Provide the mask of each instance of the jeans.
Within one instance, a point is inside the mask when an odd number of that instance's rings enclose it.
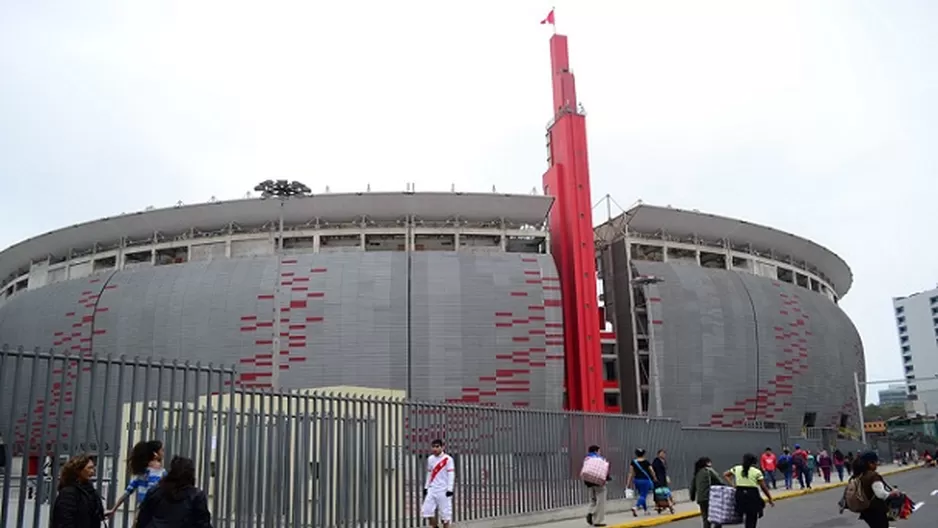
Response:
[[[764,475],[767,485],[773,489],[777,489],[776,475],[774,470],[763,470]]]
[[[784,471],[784,477],[785,489],[791,490],[793,486],[793,470],[790,468]]]
[[[822,467],[821,469],[823,477],[826,483],[830,483],[831,479],[831,468],[829,467]]]
[[[836,466],[835,467],[838,475],[839,481],[843,482],[844,478],[844,466],[842,465],[838,465]]]
[[[816,469],[804,469],[804,477],[805,485],[809,488],[811,488],[812,482],[815,475]]]
[[[652,490],[654,485],[649,479],[635,479],[634,483],[636,490],[637,499],[635,507],[647,512],[647,496]]]

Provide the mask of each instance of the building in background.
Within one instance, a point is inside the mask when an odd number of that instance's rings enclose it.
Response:
[[[908,398],[912,403],[913,410],[920,414],[932,415],[938,412],[938,288],[916,293],[907,296],[893,298],[893,305],[898,335],[900,353],[908,391]]]
[[[803,238],[762,225],[705,213],[640,204],[596,228],[596,242],[606,318],[613,326],[623,412],[676,417],[686,424],[719,427],[763,426],[788,428],[794,435],[811,428],[838,429],[856,427],[857,404],[853,373],[865,380],[864,358],[860,335],[837,303],[851,287],[852,274],[846,263],[830,250]]]
[[[908,398],[908,395],[906,385],[902,384],[888,386],[889,388],[878,391],[879,403],[880,406],[904,407]]]

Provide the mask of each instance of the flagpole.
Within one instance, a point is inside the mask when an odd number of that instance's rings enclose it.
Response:
[[[554,22],[551,24],[553,29],[553,34],[556,35],[557,33],[556,21],[556,17],[555,6],[552,6],[551,13],[553,14]]]

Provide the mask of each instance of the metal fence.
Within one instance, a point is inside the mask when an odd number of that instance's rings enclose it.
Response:
[[[108,505],[114,504],[129,479],[124,464],[133,443],[151,438],[164,441],[167,459],[179,454],[192,458],[198,467],[197,484],[207,492],[215,526],[417,527],[424,524],[419,517],[430,441],[441,437],[456,464],[455,519],[461,522],[586,504],[586,491],[577,475],[588,445],[599,444],[612,465],[611,498],[621,498],[634,448],[668,451],[672,489],[687,487],[692,462],[699,456],[709,456],[721,467],[738,463],[743,452],[755,452],[784,443],[778,431],[682,428],[680,422],[666,419],[415,402],[394,391],[348,388],[341,394],[315,389],[292,391],[251,390],[237,385],[234,367],[120,357],[96,357],[5,349],[0,350],[0,434],[4,440],[0,526],[46,526],[55,494],[54,478],[67,457],[87,451],[98,457],[97,487]],[[133,504],[127,504],[110,526],[131,526]]]

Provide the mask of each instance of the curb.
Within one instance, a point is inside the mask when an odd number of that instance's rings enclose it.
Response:
[[[657,526],[700,516],[699,510],[693,511],[683,512],[670,515],[615,524],[610,524],[605,528],[639,528]],[[847,481],[835,483],[826,484],[810,489],[792,491],[773,498],[776,502],[806,495],[825,491],[846,486]],[[921,468],[921,466],[910,466],[896,469],[882,473],[883,476],[893,475],[910,471]]]

